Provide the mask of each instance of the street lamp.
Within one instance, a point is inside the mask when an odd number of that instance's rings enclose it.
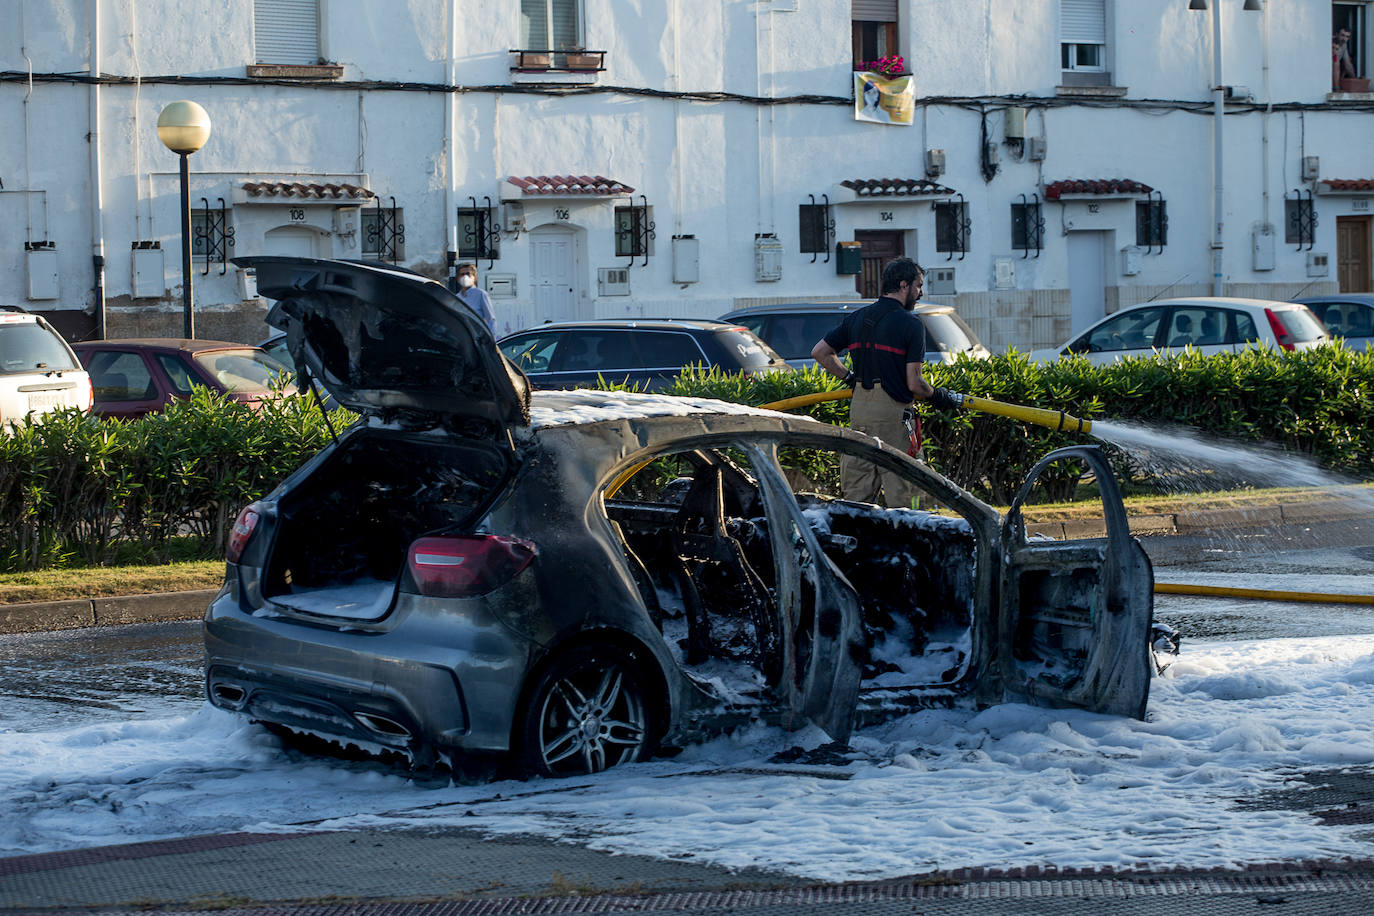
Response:
[[[169,103],[162,109],[157,122],[157,133],[162,143],[180,156],[181,222],[183,284],[183,331],[186,338],[194,338],[194,327],[192,297],[192,251],[189,185],[189,155],[203,147],[211,132],[211,122],[206,110],[194,101],[180,100]]]
[[[1213,76],[1214,110],[1213,114],[1214,150],[1214,233],[1211,245],[1213,276],[1213,296],[1221,297],[1223,290],[1223,128],[1225,88],[1222,82],[1222,37],[1220,13],[1221,0],[1214,0],[1211,7],[1213,32]],[[1245,0],[1243,9],[1247,11],[1258,11],[1262,9],[1261,0]],[[1190,0],[1188,9],[1193,10],[1208,10],[1207,0]]]

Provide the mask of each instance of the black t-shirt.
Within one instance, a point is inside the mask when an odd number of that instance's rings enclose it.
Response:
[[[854,349],[855,371],[860,373],[859,383],[870,390],[877,381],[889,396],[902,403],[911,403],[914,396],[907,384],[906,367],[907,363],[923,363],[926,348],[924,327],[919,318],[889,297],[882,297],[874,303],[848,315],[842,323],[823,338],[838,353],[848,348]],[[876,312],[882,315],[873,326],[870,340],[864,340],[864,321]]]

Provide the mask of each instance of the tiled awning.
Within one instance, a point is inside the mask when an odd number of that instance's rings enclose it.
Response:
[[[1318,193],[1323,194],[1374,194],[1374,179],[1320,179]]]
[[[574,175],[562,175],[542,176],[510,176],[506,182],[524,197],[568,196],[597,197],[622,197],[632,195],[635,189],[619,181],[602,176]],[[503,199],[508,199],[508,195],[503,195]]]
[[[1120,195],[1129,196],[1147,195],[1153,190],[1149,185],[1130,179],[1069,179],[1056,181],[1046,185],[1045,196],[1047,200],[1056,200],[1068,197],[1083,199],[1111,197]]]
[[[926,200],[950,197],[958,192],[925,178],[882,178],[878,179],[845,179],[832,189],[833,202],[837,204],[856,203],[874,200],[893,202],[904,200]]]
[[[352,184],[289,182],[249,182],[241,186],[247,202],[265,202],[269,200],[286,199],[296,201],[359,202],[376,198],[375,193],[366,188]]]

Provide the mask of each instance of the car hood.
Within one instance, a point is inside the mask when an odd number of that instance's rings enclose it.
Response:
[[[399,410],[486,421],[504,427],[529,424],[529,382],[500,352],[486,324],[441,284],[404,270],[356,262],[289,257],[263,256],[233,259],[236,265],[256,270],[259,293],[277,301],[266,318],[268,324],[286,333],[289,351],[299,370],[304,368],[341,404],[363,414],[384,414]]]

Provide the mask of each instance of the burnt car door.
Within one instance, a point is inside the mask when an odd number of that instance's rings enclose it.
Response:
[[[1003,522],[999,665],[1008,699],[1143,718],[1152,670],[1149,649],[1153,602],[1153,574],[1148,555],[1130,533],[1116,478],[1103,453],[1096,446],[1075,446],[1053,451],[1033,467]],[[1029,539],[1022,507],[1040,475],[1058,463],[1073,459],[1083,462],[1095,477],[1104,513],[1105,536],[1076,540]]]
[[[776,448],[748,445],[744,448],[753,466],[769,519],[770,543],[777,573],[775,598],[780,627],[781,689],[792,711],[823,729],[836,742],[848,741],[853,725],[865,651],[861,601],[854,587],[826,556],[794,497],[778,463]]]

